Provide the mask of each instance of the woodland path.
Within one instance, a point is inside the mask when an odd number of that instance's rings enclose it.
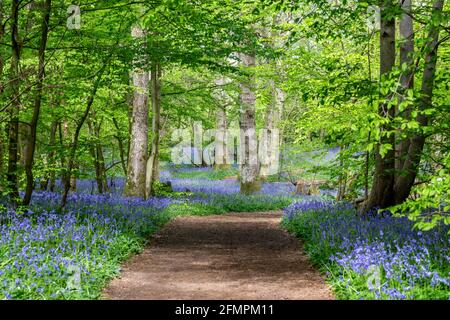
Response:
[[[150,244],[142,253],[133,257],[123,265],[121,276],[111,282],[104,292],[103,299],[209,299],[334,299],[324,279],[311,265],[299,242],[280,227],[281,212],[259,212],[257,213],[235,213],[213,216],[205,216],[179,217],[170,223],[152,237]]]

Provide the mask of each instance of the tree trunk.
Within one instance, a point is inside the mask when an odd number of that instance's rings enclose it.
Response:
[[[100,165],[97,153],[97,142],[92,143],[91,141],[89,149],[93,161],[95,172],[96,181],[97,185],[98,193],[101,194],[104,192],[104,187],[103,182]],[[93,137],[97,138],[94,131],[92,122],[88,117],[87,122],[90,136]]]
[[[73,170],[77,167],[76,158],[76,153],[78,145],[79,136],[83,125],[87,118],[89,114],[104,72],[109,62],[109,60],[105,61],[101,69],[97,74],[96,80],[93,86],[87,101],[86,107],[82,116],[77,125],[71,145],[68,161],[68,167],[64,175],[64,189],[62,198],[61,203],[61,209],[64,209],[67,201],[67,197],[69,192],[71,188],[76,188],[76,178],[72,176]]]
[[[54,167],[56,163],[55,158],[55,152],[54,148],[56,147],[56,134],[58,126],[58,122],[55,120],[52,121],[50,135],[49,144],[52,149],[50,151],[48,155],[48,159],[50,170],[51,170],[49,176],[49,188],[50,192],[54,192],[55,190],[56,184],[56,180]]]
[[[214,156],[214,169],[225,169],[230,167],[228,148],[227,144],[228,140],[227,133],[227,123],[226,106],[218,106],[216,114],[216,131],[215,135]]]
[[[100,176],[102,180],[103,190],[103,192],[109,192],[109,187],[107,178],[105,161],[104,156],[102,144],[100,142],[100,126],[95,127],[94,125],[94,128],[97,140],[96,147],[96,153],[99,165],[100,172]]]
[[[36,86],[36,91],[34,101],[34,105],[33,114],[30,126],[30,132],[29,145],[25,157],[25,166],[26,180],[27,182],[25,194],[23,201],[23,205],[29,205],[33,191],[34,179],[32,170],[36,141],[36,137],[37,125],[39,117],[42,97],[45,67],[45,53],[47,41],[48,30],[51,6],[51,0],[47,0],[44,2],[43,15],[41,29],[41,37],[39,51],[39,63],[38,76]]]
[[[19,113],[21,104],[20,99],[20,76],[19,71],[20,53],[21,49],[18,28],[19,20],[20,0],[12,0],[10,23],[11,23],[11,39],[12,51],[10,73],[10,87],[11,105],[9,109],[8,143],[9,141],[8,151],[7,185],[13,207],[17,206],[19,198],[18,185],[18,177],[17,173],[18,163],[18,149],[19,127]]]
[[[70,191],[75,192],[77,191],[77,180],[76,173],[74,173],[74,170],[77,170],[79,167],[78,163],[74,162],[71,170],[72,174],[70,176],[69,182],[70,180],[69,187],[70,185],[69,189]]]
[[[93,110],[91,114],[92,119],[88,118],[87,121],[90,135],[95,138],[95,142],[90,146],[90,153],[93,158],[94,166],[96,174],[96,180],[99,194],[109,191],[108,183],[106,174],[106,170],[102,146],[100,142],[100,136],[101,124],[96,122],[97,119],[96,114]]]
[[[59,123],[59,130],[58,128],[60,146],[61,150],[64,150],[68,147],[64,144],[68,136],[68,124],[66,119],[61,123]],[[65,169],[66,171],[66,157],[62,151],[60,159],[61,169],[62,167],[61,176],[61,183],[63,187],[64,187],[66,183],[65,179],[66,179]]]
[[[115,137],[118,143],[120,156],[122,169],[124,173],[125,177],[127,174],[127,164],[125,150],[122,139],[120,136],[120,128],[116,119],[113,116],[113,123],[117,131],[117,135],[115,135]]]
[[[395,187],[395,203],[401,203],[408,197],[414,184],[417,174],[426,138],[423,132],[415,135],[411,138],[406,158],[401,169],[403,174],[398,176]],[[437,54],[439,43],[440,24],[432,23],[428,36],[428,41],[425,47],[426,51],[425,62],[420,93],[420,97],[417,102],[419,110],[423,111],[432,107],[432,102],[433,90],[436,68],[436,64],[438,56]],[[434,1],[432,12],[432,22],[442,21],[442,14],[444,2],[443,0]],[[429,124],[429,116],[423,113],[419,113],[416,119],[422,129]]]
[[[252,194],[260,190],[261,187],[258,175],[259,171],[257,138],[256,133],[256,114],[255,105],[256,99],[253,87],[254,83],[252,75],[249,79],[240,84],[241,93],[239,95],[239,100],[241,105],[240,124],[240,192],[244,194]],[[245,67],[255,67],[255,57],[241,53],[241,59]]]
[[[134,89],[133,106],[131,124],[131,135],[129,148],[127,176],[124,194],[126,196],[133,196],[145,198],[146,188],[146,171],[148,152],[148,99],[149,73],[141,69],[135,69],[132,74]],[[132,33],[133,38],[140,38],[144,36],[143,30],[134,26]]]
[[[272,79],[270,83],[273,93],[273,104],[269,104],[266,111],[264,134],[260,142],[261,149],[260,150],[260,158],[261,162],[260,177],[266,177],[276,174],[278,172],[279,156],[279,140],[278,127],[284,105],[285,98],[285,94],[283,90],[279,88],[277,88],[275,83]]]
[[[264,131],[259,143],[260,147],[259,157],[260,161],[260,176],[265,178],[269,176],[274,175],[280,172],[280,145],[282,138],[278,129],[282,115],[286,98],[285,92],[276,84],[285,82],[285,73],[282,59],[277,59],[272,62],[274,69],[274,79],[270,79],[269,83],[272,93],[272,103],[268,105],[266,110]],[[270,36],[268,40],[272,47],[277,50],[282,49],[286,44],[284,39],[289,38],[289,31],[285,32],[280,30],[280,25],[284,23],[292,23],[292,16],[288,13],[281,12],[273,16],[272,23],[272,31],[270,31]]]
[[[338,192],[336,198],[337,201],[341,201],[344,199],[346,191],[347,181],[347,176],[345,172],[344,165],[343,156],[339,154],[339,165],[340,171],[339,169],[338,188]],[[346,147],[347,146],[340,146],[340,150],[343,151]]]
[[[375,207],[385,208],[394,204],[394,184],[395,162],[395,135],[385,136],[382,131],[382,136],[376,148],[375,161],[375,169],[374,178],[369,198],[365,204],[365,211]],[[380,41],[380,82],[387,78],[395,65],[395,19],[392,14],[394,6],[393,0],[386,0],[381,3],[380,10],[381,18]],[[386,102],[391,99],[391,95],[387,95],[379,105],[378,112],[380,116],[391,119],[395,116],[395,109]],[[384,158],[380,153],[380,145],[385,145],[390,144],[392,149],[386,152]],[[380,129],[383,130],[390,130],[389,124]]]
[[[4,149],[5,142],[3,133],[4,131],[4,127],[2,123],[0,123],[0,192],[2,192],[4,191],[3,187],[4,187],[3,183],[4,179],[4,159],[5,147]]]
[[[150,156],[148,160],[147,167],[146,198],[148,198],[154,194],[154,186],[153,184],[159,174],[159,167],[158,163],[160,135],[160,113],[161,91],[161,84],[160,80],[161,74],[161,68],[159,63],[155,63],[152,68],[151,75],[151,85],[152,107],[152,141],[151,152]]]
[[[3,38],[5,34],[5,27],[4,23],[5,11],[3,0],[1,3],[0,1],[0,41],[3,42]],[[5,62],[4,57],[2,53],[0,53],[0,98],[3,98],[4,88],[3,78],[4,60]]]
[[[222,89],[218,87],[215,97],[217,101],[216,122],[215,142],[214,147],[214,169],[225,169],[230,167],[230,163],[228,146],[228,142],[227,127],[228,127],[226,110],[228,105],[232,102],[228,94]],[[216,81],[216,86],[223,86],[228,82],[223,78],[221,78]]]
[[[18,150],[18,154],[19,164],[18,162],[19,169],[18,173],[20,176],[21,170],[19,170],[25,167],[26,158],[26,155],[28,152],[30,145],[31,128],[29,124],[21,122],[19,122],[19,129]]]
[[[408,89],[412,89],[414,86],[414,37],[413,20],[411,16],[412,12],[411,4],[411,0],[402,0],[401,2],[403,13],[399,24],[400,44],[400,67],[406,65],[407,67],[406,71],[402,71],[400,79],[400,86],[399,91],[400,95],[399,100],[399,105],[403,102],[402,95],[404,95]],[[410,143],[410,138],[397,138],[396,151],[396,160],[395,164],[396,174],[396,178],[400,175],[402,175],[402,169]],[[397,111],[397,115],[407,119],[410,117],[411,107],[407,107],[404,111]],[[401,133],[400,128],[398,133]]]

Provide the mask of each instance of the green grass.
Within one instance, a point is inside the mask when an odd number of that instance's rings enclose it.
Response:
[[[171,173],[174,178],[187,179],[195,179],[218,180],[222,180],[227,177],[232,176],[237,176],[239,172],[234,168],[227,169],[222,169],[207,171],[201,171],[203,170],[195,171],[196,170],[188,171],[176,171],[176,170]]]
[[[204,199],[208,203],[187,201],[179,204],[173,204],[164,210],[160,215],[164,217],[168,217],[169,220],[175,217],[188,215],[201,216],[227,213],[230,212],[251,212],[266,211],[281,210],[293,202],[293,197],[281,196],[273,196],[269,197],[265,195],[247,195],[235,194],[231,195],[207,194],[198,194],[199,199]]]

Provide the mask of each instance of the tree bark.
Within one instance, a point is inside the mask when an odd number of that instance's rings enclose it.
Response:
[[[59,126],[58,130],[60,146],[61,150],[65,150],[67,147],[65,143],[65,142],[68,138],[69,134],[68,133],[68,124],[67,119],[62,120],[64,121],[58,124]],[[63,187],[65,186],[66,182],[66,175],[64,171],[65,169],[66,171],[67,161],[65,154],[62,151],[60,158],[60,162],[62,170],[61,173],[61,182]]]
[[[5,34],[5,27],[4,22],[5,12],[4,3],[0,1],[0,41],[3,42],[3,38]],[[0,97],[3,98],[4,88],[3,77],[4,61],[4,57],[1,52],[0,55]]]
[[[229,155],[227,143],[228,139],[227,134],[227,123],[226,106],[218,106],[216,114],[216,131],[215,135],[214,156],[214,169],[225,169],[230,167]]]
[[[126,196],[133,196],[145,198],[146,192],[146,171],[148,152],[148,114],[149,112],[148,105],[149,73],[140,68],[134,70],[132,75],[134,88],[133,106],[131,124],[131,135],[129,148],[127,176],[124,194]],[[136,39],[144,37],[145,34],[143,30],[135,26],[132,31],[132,36]]]
[[[101,139],[100,132],[101,128],[100,125],[96,125],[98,126],[94,126],[94,129],[97,140],[96,147],[96,153],[99,165],[100,171],[100,177],[102,180],[103,190],[101,191],[105,192],[109,192],[109,187],[107,178],[105,161],[104,156],[102,144],[100,142],[100,137]]]
[[[414,34],[411,3],[411,0],[401,0],[401,2],[403,13],[399,24],[400,46],[400,67],[406,65],[407,67],[406,71],[402,71],[400,79],[399,95],[399,106],[403,101],[402,95],[404,95],[408,89],[412,89],[414,86]],[[396,178],[400,175],[402,175],[402,169],[410,143],[410,138],[397,138],[396,151],[396,160],[395,164],[396,174]],[[410,118],[411,108],[410,106],[402,111],[397,111],[397,115],[406,119]],[[398,133],[401,133],[400,128]]]
[[[91,155],[93,159],[94,166],[96,175],[96,179],[98,191],[101,194],[109,191],[108,183],[106,173],[106,168],[104,159],[103,150],[101,143],[100,144],[101,139],[100,135],[101,127],[101,123],[97,123],[97,116],[93,109],[90,116],[92,117],[88,117],[87,121],[90,135],[95,138],[95,142],[91,143],[90,150]]]
[[[216,127],[214,149],[214,169],[225,169],[230,167],[230,163],[228,145],[228,140],[227,129],[228,125],[226,107],[232,102],[229,96],[220,86],[226,85],[227,81],[223,78],[221,78],[216,81],[216,85],[220,87],[216,91],[215,97],[217,102],[216,121]]]
[[[432,107],[432,99],[438,53],[440,24],[436,24],[435,21],[442,21],[442,13],[444,4],[444,0],[439,0],[434,2],[431,17],[433,22],[430,26],[428,37],[428,41],[425,47],[426,48],[425,63],[422,77],[422,81],[420,93],[420,97],[417,102],[419,111],[419,114],[416,119],[421,128],[426,127],[429,122],[429,116],[423,113],[423,111]],[[425,142],[426,136],[421,132],[413,136],[410,141],[406,158],[401,169],[402,175],[398,175],[395,187],[395,203],[400,203],[407,199],[415,182]]]
[[[34,179],[32,169],[36,143],[36,137],[37,125],[39,117],[41,104],[43,87],[45,72],[45,53],[47,42],[51,5],[51,0],[45,0],[43,9],[43,13],[41,31],[41,37],[39,49],[39,58],[38,77],[36,85],[36,91],[34,101],[33,116],[30,125],[30,132],[29,145],[26,151],[25,158],[25,170],[27,183],[25,193],[23,200],[23,205],[29,205],[33,191]]]
[[[49,142],[51,149],[48,155],[50,170],[49,178],[50,182],[49,187],[50,192],[54,192],[55,191],[56,183],[56,177],[54,168],[55,162],[55,152],[54,148],[56,147],[56,134],[58,126],[58,122],[54,119],[51,125],[51,129]]]
[[[278,173],[279,153],[279,140],[278,127],[285,100],[285,92],[280,88],[276,87],[275,81],[271,80],[270,84],[273,92],[273,104],[269,104],[266,110],[265,125],[265,130],[262,138],[259,143],[262,147],[260,157],[261,162],[260,177],[266,177]]]
[[[150,156],[148,160],[147,167],[146,198],[148,198],[154,194],[154,182],[158,178],[159,174],[159,167],[158,163],[160,136],[160,119],[161,87],[161,83],[160,79],[161,75],[161,68],[159,63],[155,63],[152,68],[151,75],[151,85],[152,107],[152,141],[151,152]]]
[[[117,135],[115,135],[115,137],[118,143],[120,157],[122,169],[124,173],[125,177],[127,174],[127,164],[125,150],[122,139],[120,136],[120,128],[116,119],[113,116],[112,121],[113,119],[113,123],[117,131]]]
[[[18,150],[19,128],[19,114],[21,105],[20,96],[20,79],[19,68],[21,48],[18,28],[19,20],[20,0],[12,0],[11,4],[11,38],[12,52],[10,70],[10,87],[11,105],[9,109],[8,142],[8,157],[7,180],[7,186],[13,207],[17,206],[19,198],[18,185],[18,176],[17,172],[18,166]]]
[[[3,187],[4,187],[3,183],[4,179],[4,144],[5,144],[3,132],[4,132],[4,127],[2,123],[0,123],[0,192],[2,192],[4,191]]]
[[[103,180],[99,161],[97,153],[97,142],[91,142],[90,145],[89,150],[93,161],[95,172],[96,181],[97,185],[98,193],[101,194],[104,192]],[[95,134],[92,122],[88,117],[87,122],[90,136],[93,137],[97,138]]]
[[[381,128],[382,132],[382,136],[376,148],[375,161],[375,169],[374,178],[370,194],[365,206],[365,211],[369,210],[374,207],[386,208],[394,204],[394,184],[395,162],[395,135],[388,136],[383,135],[383,131],[390,130],[389,124]],[[380,41],[380,81],[388,77],[395,64],[395,19],[393,15],[394,4],[392,0],[386,0],[381,2],[380,9],[381,18]],[[387,101],[391,99],[390,93],[380,104],[378,108],[378,114],[383,117],[391,119],[395,116],[395,108],[389,106]],[[380,153],[380,144],[390,144],[392,148],[383,157]]]
[[[254,91],[253,77],[251,75],[248,79],[240,84],[241,93],[239,95],[239,100],[241,105],[240,124],[240,192],[244,194],[252,194],[260,190],[261,186],[259,178],[259,173],[258,150],[256,131],[256,114],[255,105],[256,99]],[[241,61],[245,67],[255,67],[255,57],[251,55],[241,54]]]

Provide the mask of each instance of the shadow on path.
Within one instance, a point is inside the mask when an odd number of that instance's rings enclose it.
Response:
[[[262,213],[245,213],[200,217],[181,217],[174,220],[152,237],[150,246],[142,253],[133,257],[124,265],[121,277],[113,280],[105,290],[103,298],[110,299],[266,299],[332,299],[332,293],[323,278],[311,265],[296,239],[280,228],[281,212],[264,212]]]

